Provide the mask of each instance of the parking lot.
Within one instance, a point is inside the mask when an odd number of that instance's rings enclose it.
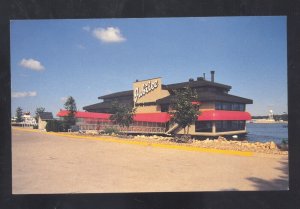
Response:
[[[13,128],[12,135],[12,164],[13,194],[77,193],[100,193],[123,192],[159,192],[182,191],[199,191],[256,190],[288,190],[288,164],[286,156],[279,157],[257,156],[239,156],[181,150],[158,147],[118,143],[100,140],[74,138],[52,135],[41,132],[34,132]]]

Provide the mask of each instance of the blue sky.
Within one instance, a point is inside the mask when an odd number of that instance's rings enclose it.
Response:
[[[247,111],[254,115],[266,115],[271,108],[276,115],[287,111],[287,54],[286,17],[212,17],[202,18],[158,18],[136,19],[97,19],[75,20],[17,20],[11,21],[11,70],[12,116],[19,105],[25,111],[29,111],[33,113],[37,107],[44,107],[55,115],[62,108],[66,97],[71,96],[75,98],[79,111],[84,106],[100,102],[97,97],[118,91],[131,90],[133,81],[157,77],[162,77],[163,83],[168,84],[186,81],[190,78],[195,78],[206,73],[206,77],[210,80],[210,71],[215,70],[215,82],[232,85],[231,94],[252,99],[255,103],[247,106]]]

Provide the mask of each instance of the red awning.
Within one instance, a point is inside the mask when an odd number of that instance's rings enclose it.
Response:
[[[76,118],[83,118],[98,119],[109,120],[109,118],[111,114],[103,113],[87,112],[77,111],[75,115]],[[67,110],[61,110],[61,111],[57,113],[58,118],[59,117],[63,117],[67,116],[68,112]]]
[[[170,116],[168,113],[162,112],[158,112],[160,113],[139,113],[134,115],[134,121],[153,122],[158,122],[165,123],[169,121],[170,120]],[[100,119],[109,120],[111,114],[104,113],[86,112],[77,111],[75,117],[78,118],[83,118]],[[63,117],[67,116],[68,112],[67,110],[62,110],[56,114],[59,117]]]
[[[152,122],[156,122],[165,123],[169,121],[170,119],[170,115],[168,113],[164,112],[159,112],[157,113],[141,113],[135,114],[134,119],[134,121]]]
[[[208,110],[206,111],[202,111],[200,116],[198,116],[198,120],[204,121],[208,121],[214,120],[212,121],[221,120],[251,120],[251,116],[248,112],[236,111],[217,110]]]
[[[202,103],[197,101],[195,101],[190,102],[194,105],[198,105]]]
[[[209,110],[205,111],[202,111],[200,116],[198,116],[198,120],[204,121],[219,120],[251,120],[251,116],[248,112],[236,111],[214,110]],[[170,121],[171,117],[168,113],[164,112],[160,112],[156,113],[139,113],[134,115],[134,121],[152,122],[156,122],[165,123],[169,121]],[[109,120],[111,114],[104,113],[86,112],[77,111],[76,115],[74,116],[77,118],[85,118],[98,119]],[[63,117],[67,116],[68,112],[68,111],[64,110],[62,110],[56,114],[59,117]]]

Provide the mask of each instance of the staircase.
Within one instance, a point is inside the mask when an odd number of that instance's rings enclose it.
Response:
[[[178,127],[179,129],[179,125],[175,123],[165,134],[167,135],[171,135],[172,131],[173,133]]]

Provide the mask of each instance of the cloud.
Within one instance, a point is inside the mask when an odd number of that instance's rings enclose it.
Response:
[[[37,96],[37,92],[35,91],[31,91],[27,92],[12,92],[12,97],[15,98],[31,97]]]
[[[32,59],[22,59],[20,63],[20,64],[22,67],[30,69],[36,71],[40,71],[45,70],[45,68],[39,61]]]
[[[89,26],[85,26],[83,27],[82,28],[82,29],[88,32],[90,31],[90,27]]]
[[[19,74],[19,76],[24,77],[28,77],[28,75],[26,74]]]
[[[61,102],[65,103],[67,101],[68,97],[62,97],[60,98]]]
[[[109,43],[113,43],[122,42],[126,40],[122,35],[119,28],[113,27],[109,27],[105,28],[95,28],[92,33],[98,39],[103,42]]]
[[[81,44],[77,44],[76,47],[80,49],[86,49],[86,47],[85,46]]]

